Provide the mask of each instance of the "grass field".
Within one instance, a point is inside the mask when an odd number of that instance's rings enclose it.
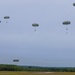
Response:
[[[75,72],[26,72],[20,71],[22,72],[18,71],[17,72],[5,71],[0,71],[0,75],[75,75]]]

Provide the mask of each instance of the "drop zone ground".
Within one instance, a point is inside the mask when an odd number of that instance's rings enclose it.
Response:
[[[0,75],[75,75],[75,72],[31,72],[19,71],[0,71]]]

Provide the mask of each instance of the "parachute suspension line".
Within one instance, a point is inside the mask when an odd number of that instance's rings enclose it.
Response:
[[[66,34],[68,34],[68,27],[66,27]]]
[[[33,30],[36,31],[36,30],[37,29]]]
[[[68,27],[66,27],[67,32],[68,31]]]

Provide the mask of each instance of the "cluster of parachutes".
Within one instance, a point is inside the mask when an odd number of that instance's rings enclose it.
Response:
[[[72,23],[69,21],[65,21],[61,24],[66,25],[70,25]],[[33,23],[32,26],[35,27],[34,31],[36,31],[36,27],[39,27],[39,24],[37,23]],[[10,19],[10,16],[4,16],[4,19],[6,19],[6,24],[7,23],[9,22],[7,20]],[[66,32],[67,30],[68,31],[68,27],[66,27]],[[75,3],[73,3],[73,6],[75,6]],[[1,24],[1,20],[0,22]],[[68,32],[67,32],[67,33],[68,33]]]
[[[72,23],[69,21],[65,21],[61,23],[64,25],[70,25]],[[9,22],[7,20],[10,19],[10,16],[4,16],[4,19],[6,19],[6,24],[7,23]],[[37,27],[39,27],[39,24],[37,23],[33,23],[32,26],[36,28]],[[13,62],[19,62],[19,59],[13,59]],[[66,27],[66,33],[68,33],[68,27]],[[73,6],[75,6],[75,3],[73,3]],[[36,31],[36,29],[33,30]],[[0,22],[1,24],[1,20]]]
[[[72,23],[69,21],[65,21],[61,23],[64,25],[70,25]],[[40,25],[36,23],[33,23],[32,26],[34,27],[38,27]],[[68,34],[68,27],[66,27],[66,34]],[[75,6],[75,3],[73,3],[73,6]],[[36,30],[37,29],[33,30],[36,31]]]

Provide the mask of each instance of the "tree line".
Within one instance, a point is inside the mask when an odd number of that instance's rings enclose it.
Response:
[[[31,66],[22,66],[14,65],[0,64],[0,71],[28,71],[41,72],[75,72],[75,67],[45,67]]]

